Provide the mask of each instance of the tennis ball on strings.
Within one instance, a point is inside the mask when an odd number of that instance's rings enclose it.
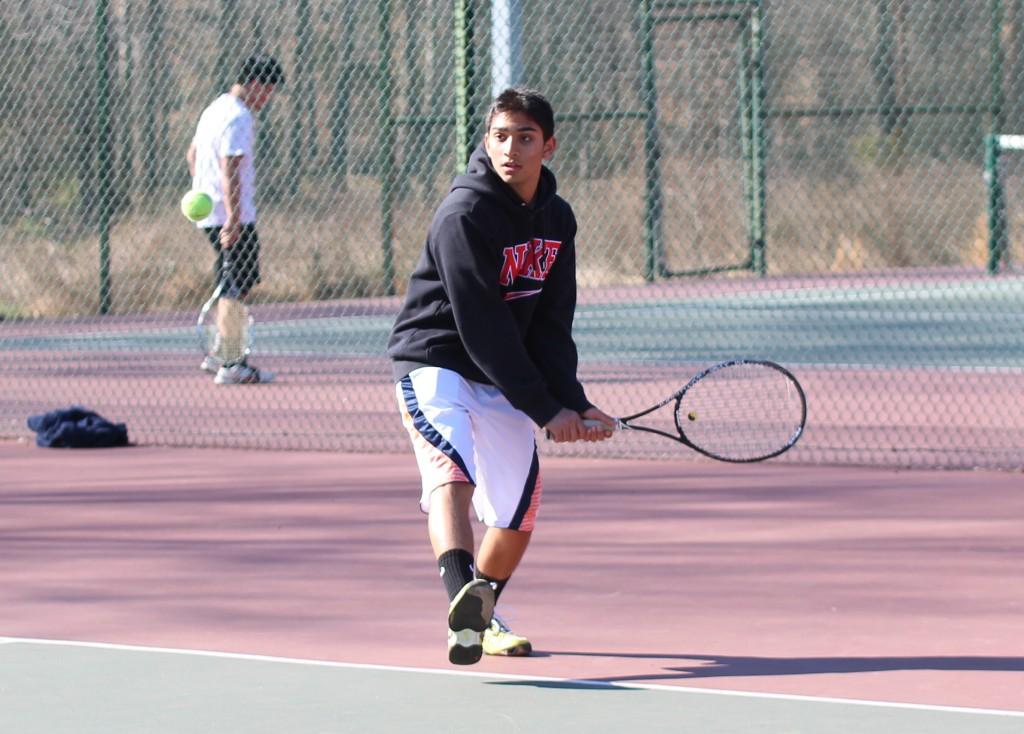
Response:
[[[687,415],[688,420],[692,421],[696,421],[697,417],[697,412],[695,411],[690,411]]]
[[[192,190],[186,193],[181,200],[181,210],[185,217],[194,222],[200,221],[208,216],[212,212],[213,206],[213,201],[209,194],[201,191]]]

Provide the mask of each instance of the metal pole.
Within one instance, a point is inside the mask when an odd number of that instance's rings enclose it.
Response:
[[[395,125],[392,110],[392,89],[393,85],[390,54],[392,50],[390,26],[391,18],[390,0],[379,0],[379,67],[378,71],[380,87],[380,131],[379,161],[381,180],[381,231],[384,289],[387,295],[395,294],[393,252],[394,229],[393,225],[395,178]]]
[[[873,59],[875,77],[878,88],[879,124],[884,135],[889,135],[897,128],[898,114],[895,89],[894,56],[893,52],[894,38],[892,7],[892,0],[877,0],[878,24],[878,42]]]
[[[473,106],[475,97],[473,88],[474,66],[474,49],[473,30],[474,0],[454,0],[455,44],[455,107],[456,146],[455,161],[456,173],[462,172],[472,152],[475,111]]]
[[[752,269],[755,249],[755,233],[757,228],[755,222],[753,152],[753,132],[752,115],[754,106],[752,98],[751,85],[752,75],[750,17],[746,16],[738,23],[739,85],[739,112],[741,143],[743,190],[744,203],[748,238],[748,254],[745,269]]]
[[[1003,80],[1004,55],[1001,38],[1003,19],[1002,0],[992,0],[992,25],[990,47],[990,101],[991,109],[989,134],[986,138],[986,158],[985,163],[989,197],[989,248],[987,269],[990,274],[997,274],[1007,248],[1008,226],[1006,219],[1004,193],[999,174],[999,161],[1001,148],[998,136],[1005,132]]]
[[[111,210],[113,198],[112,166],[113,162],[109,66],[110,60],[109,15],[109,0],[97,0],[95,5],[96,101],[95,111],[96,119],[95,131],[96,137],[96,191],[92,201],[97,210],[99,241],[99,314],[108,314],[111,308],[110,243]]]
[[[992,25],[990,45],[990,81],[991,133],[998,134],[1006,133],[1005,126],[1005,97],[1003,89],[1003,70],[1005,55],[1002,43],[1002,35],[1004,16],[1003,4],[1002,0],[992,0]]]
[[[660,150],[658,134],[657,95],[655,72],[654,23],[652,0],[642,0],[638,3],[642,75],[642,101],[644,112],[644,175],[645,187],[644,214],[645,280],[652,283],[664,268],[661,251],[662,243],[662,193],[660,183]]]
[[[752,244],[751,263],[752,270],[762,276],[767,272],[766,255],[766,123],[764,73],[764,53],[762,32],[763,10],[763,0],[757,0],[751,11],[751,54],[752,152],[752,173],[754,189],[753,201],[754,207],[753,213],[754,235]]]
[[[987,200],[988,228],[989,228],[987,269],[990,274],[998,274],[1001,260],[1006,248],[1008,231],[1006,222],[1004,193],[999,172],[1000,146],[998,134],[990,134],[985,136],[985,171],[984,176],[988,195]]]
[[[331,144],[330,155],[330,170],[334,185],[340,190],[346,190],[349,167],[349,96],[352,86],[354,47],[354,29],[359,19],[359,10],[346,4],[339,12],[339,50],[337,58],[337,77],[333,87],[330,105],[329,128]]]
[[[496,97],[504,90],[522,81],[522,0],[491,0],[491,63],[492,83],[491,87],[492,97]]]

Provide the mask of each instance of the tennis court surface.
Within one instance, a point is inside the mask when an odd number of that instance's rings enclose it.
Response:
[[[0,445],[0,586],[0,731],[24,734],[147,732],[705,732],[1019,732],[1024,730],[1024,589],[1019,582],[1024,481],[1020,472],[918,471],[776,463],[731,467],[683,456],[674,462],[547,457],[543,463],[545,497],[532,549],[502,599],[502,614],[535,644],[535,657],[485,660],[468,670],[447,665],[444,650],[444,602],[416,504],[418,479],[411,455],[142,447],[89,451],[47,450],[11,441]]]
[[[663,400],[700,369],[738,356],[774,360],[792,370],[808,394],[808,425],[800,443],[780,461],[804,464],[865,464],[894,467],[1019,469],[1024,466],[1024,329],[1024,277],[950,271],[928,272],[915,275],[781,278],[727,281],[686,281],[633,288],[593,289],[582,292],[573,334],[581,353],[580,376],[589,396],[606,411],[625,416]],[[405,453],[408,439],[396,425],[394,387],[385,345],[399,305],[394,298],[302,304],[267,304],[255,307],[255,357],[278,378],[257,390],[225,391],[198,369],[194,313],[175,313],[0,322],[0,438],[29,437],[25,417],[75,403],[127,424],[133,440],[143,444]],[[573,456],[675,457],[676,445],[626,434],[602,445],[569,444],[549,452]]]

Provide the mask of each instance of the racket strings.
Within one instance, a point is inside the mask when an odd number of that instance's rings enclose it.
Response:
[[[676,408],[676,418],[687,439],[705,451],[727,459],[752,459],[772,454],[786,447],[799,435],[804,419],[804,402],[798,388],[788,376],[778,370],[757,364],[744,364],[709,373],[686,392]]]
[[[242,302],[221,298],[206,305],[201,312],[198,324],[200,347],[204,355],[210,356],[222,363],[231,363],[248,356],[252,347],[253,336],[252,332],[253,318],[247,306]]]

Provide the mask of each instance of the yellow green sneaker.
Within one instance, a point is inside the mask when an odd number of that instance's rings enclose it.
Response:
[[[476,579],[466,584],[450,604],[448,620],[448,653],[450,663],[458,665],[469,665],[479,661],[483,653],[481,641],[484,633],[491,621],[495,601],[493,588],[484,580]]]
[[[497,614],[492,617],[490,625],[483,633],[482,644],[483,653],[488,655],[511,656],[528,656],[532,651],[532,646],[529,640],[522,636],[515,634]]]

